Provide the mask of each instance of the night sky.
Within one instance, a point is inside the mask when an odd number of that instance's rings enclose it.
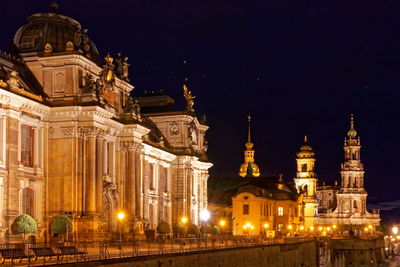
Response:
[[[283,173],[286,181],[291,181],[295,174],[295,155],[306,133],[316,153],[318,178],[322,180],[340,180],[340,164],[343,160],[343,140],[348,129],[350,113],[355,113],[356,129],[361,137],[362,147],[361,157],[366,169],[365,182],[371,204],[369,208],[380,207],[384,209],[383,217],[388,224],[400,215],[396,207],[400,207],[399,184],[399,167],[400,144],[398,129],[400,74],[400,1],[296,1],[236,1],[232,0],[174,1],[93,1],[58,1],[61,13],[76,19],[86,28],[101,54],[121,52],[129,57],[131,65],[131,79],[135,87],[134,95],[142,95],[145,91],[162,90],[175,98],[177,108],[183,108],[182,85],[185,78],[196,99],[195,107],[199,115],[206,114],[210,128],[208,132],[210,162],[215,163],[210,174],[221,176],[236,175],[242,161],[246,132],[246,115],[250,112],[253,117],[252,129],[256,160],[263,176]],[[1,0],[0,48],[6,51],[14,34],[30,14],[49,11],[50,1]]]

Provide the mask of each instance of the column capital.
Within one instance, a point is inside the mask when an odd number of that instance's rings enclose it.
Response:
[[[122,141],[121,140],[120,145],[121,150],[135,151],[139,151],[142,147],[142,145],[136,142],[132,141]]]

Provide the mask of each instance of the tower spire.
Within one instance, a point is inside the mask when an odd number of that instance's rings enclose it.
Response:
[[[243,177],[258,177],[260,174],[258,166],[254,163],[254,157],[255,151],[252,149],[254,145],[251,141],[251,116],[250,113],[247,117],[248,125],[248,136],[247,141],[245,145],[246,149],[244,152],[244,161],[242,165],[240,167],[239,175]]]
[[[307,143],[308,141],[307,135],[305,135],[304,138],[304,143]]]
[[[250,112],[247,117],[248,121],[248,143],[251,143],[251,117]]]

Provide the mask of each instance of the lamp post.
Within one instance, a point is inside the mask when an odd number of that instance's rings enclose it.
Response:
[[[119,236],[120,241],[122,241],[122,222],[124,219],[125,218],[125,214],[123,212],[119,212],[117,215],[117,217],[120,223],[120,227]]]

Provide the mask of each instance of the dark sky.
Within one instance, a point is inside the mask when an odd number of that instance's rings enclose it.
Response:
[[[255,144],[256,160],[263,175],[283,174],[289,182],[295,174],[295,155],[306,133],[317,155],[317,173],[321,180],[340,179],[340,164],[343,159],[342,147],[351,112],[355,114],[357,130],[361,136],[362,148],[362,160],[366,168],[365,182],[371,202],[382,206],[382,202],[387,202],[386,209],[393,209],[388,214],[399,214],[393,207],[400,206],[398,164],[400,150],[398,128],[400,75],[400,1],[377,0],[373,1],[238,1],[231,0],[175,1],[111,1],[95,0],[89,1],[59,0],[60,13],[76,18],[88,31],[103,57],[108,52],[115,53],[120,51],[130,57],[131,77],[137,95],[143,94],[144,90],[163,90],[177,99],[177,106],[183,106],[181,87],[185,76],[189,78],[188,86],[197,97],[195,107],[199,114],[206,114],[210,128],[208,135],[210,160],[215,164],[211,171],[211,175],[236,175],[241,162],[246,136],[246,116],[249,111],[253,116],[253,140]],[[0,48],[5,50],[15,32],[29,14],[49,11],[49,1],[15,0],[1,0],[2,11],[0,31]]]

